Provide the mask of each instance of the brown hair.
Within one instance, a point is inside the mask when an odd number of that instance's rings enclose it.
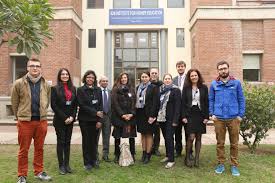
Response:
[[[190,87],[192,86],[192,82],[191,81],[190,76],[192,72],[196,72],[198,75],[198,87],[201,87],[203,85],[204,81],[204,80],[199,70],[197,69],[193,69],[191,68],[187,73],[185,78],[184,85],[186,87]]]
[[[125,72],[121,72],[123,73],[120,73],[118,77],[117,77],[115,82],[113,86],[113,88],[119,88],[121,85],[121,79],[123,75],[126,75],[127,77],[127,84],[126,84],[130,89],[131,87],[131,86],[129,78],[129,74]]]
[[[184,65],[184,67],[186,67],[186,63],[184,61],[180,60],[181,61],[177,61],[176,66],[180,65]]]
[[[222,65],[226,64],[228,67],[229,69],[229,63],[225,61],[222,61],[218,62],[216,66],[218,70],[218,68],[221,64]]]

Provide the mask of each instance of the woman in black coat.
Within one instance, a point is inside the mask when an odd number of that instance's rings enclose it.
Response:
[[[158,112],[157,121],[159,124],[163,135],[165,140],[166,156],[161,162],[167,162],[165,168],[171,168],[173,167],[175,163],[174,158],[174,136],[175,128],[178,124],[179,119],[180,115],[181,102],[180,97],[181,99],[181,94],[180,90],[177,86],[172,83],[172,75],[170,74],[165,74],[163,78],[163,84],[160,88],[159,101],[159,108]]]
[[[150,163],[149,162],[151,157],[151,153],[153,142],[153,134],[156,130],[156,122],[158,97],[153,93],[154,91],[155,85],[151,84],[150,79],[150,73],[148,72],[142,72],[140,78],[140,83],[136,90],[137,95],[136,104],[136,112],[137,130],[140,134],[141,132],[141,137],[143,153],[141,160],[144,164]]]
[[[57,77],[57,86],[52,87],[51,96],[51,106],[54,113],[53,125],[55,128],[57,139],[57,155],[59,166],[59,172],[63,175],[67,173],[71,173],[72,171],[69,164],[70,150],[70,146],[73,127],[73,123],[75,120],[77,108],[76,89],[73,85],[71,79],[69,71],[65,67],[59,70]]]
[[[115,160],[113,160],[117,163],[119,159],[120,151],[119,144],[120,146],[120,138],[129,138],[130,150],[134,160],[135,150],[135,138],[137,134],[136,134],[135,105],[136,98],[134,90],[131,86],[129,82],[129,77],[127,73],[121,73],[118,77],[113,87],[112,92],[112,123],[114,127],[113,133],[112,134],[115,139]]]
[[[97,160],[96,156],[96,152],[98,129],[101,128],[103,115],[102,98],[101,89],[97,85],[97,78],[95,72],[89,69],[84,75],[82,81],[84,84],[82,87],[78,88],[77,94],[77,98],[79,106],[78,118],[82,136],[82,149],[83,153],[84,165],[85,170],[90,171],[94,167],[98,167],[96,160]]]
[[[208,121],[209,116],[208,95],[208,90],[207,86],[203,84],[203,79],[200,73],[197,69],[190,69],[187,73],[182,94],[182,122],[186,124],[186,132],[188,135],[186,154],[189,154],[192,149],[194,139],[196,139],[195,146],[195,160],[193,163],[190,159],[190,156],[186,156],[185,163],[188,167],[192,167],[193,165],[197,167],[199,166],[199,158],[201,146],[201,140],[202,134],[206,134],[206,124]]]

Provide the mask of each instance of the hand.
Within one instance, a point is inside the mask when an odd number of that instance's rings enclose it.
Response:
[[[204,119],[203,122],[205,124],[207,124],[208,120],[209,119]]]
[[[128,114],[128,119],[130,120],[133,116],[133,114]]]
[[[187,119],[185,118],[183,118],[182,121],[184,124],[188,123]]]
[[[150,124],[154,123],[154,122],[156,119],[157,118],[149,117],[148,122]]]
[[[125,114],[121,116],[122,119],[127,120],[128,116]]]
[[[174,123],[172,123],[173,128],[174,127],[178,126],[178,124]]]
[[[65,124],[70,124],[71,122],[70,117],[69,117],[65,120]]]
[[[217,120],[217,117],[214,115],[213,114],[210,118],[210,120],[215,121]]]
[[[101,118],[103,118],[103,112],[101,111],[97,111],[96,115]]]
[[[238,119],[241,123],[242,119],[240,116],[239,116],[237,116],[237,121]]]
[[[96,124],[96,128],[99,129],[102,127],[102,123],[98,122]]]

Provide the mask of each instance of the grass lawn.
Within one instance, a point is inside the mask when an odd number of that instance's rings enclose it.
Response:
[[[83,166],[81,146],[79,145],[72,145],[71,162],[71,166],[74,171],[74,174],[59,175],[57,168],[58,167],[55,149],[55,145],[46,145],[44,155],[45,159],[44,164],[45,169],[48,174],[54,178],[52,182],[61,183],[65,182],[80,183],[92,183],[96,182],[113,183],[163,183],[167,182],[171,183],[194,182],[220,182],[224,183],[229,182],[255,182],[259,183],[266,182],[275,182],[275,145],[261,145],[255,154],[249,154],[247,148],[243,146],[240,147],[240,167],[241,177],[232,177],[230,171],[229,163],[226,164],[226,172],[221,175],[216,175],[214,172],[215,160],[215,145],[206,145],[202,147],[200,166],[200,168],[188,168],[184,166],[183,161],[184,157],[177,158],[175,167],[168,170],[164,168],[164,165],[158,162],[164,157],[152,157],[152,161],[147,166],[139,162],[140,156],[140,147],[138,147],[138,153],[136,156],[137,162],[132,167],[120,167],[112,162],[110,163],[101,162],[99,169],[94,169],[90,172],[84,171]],[[0,159],[0,183],[14,183],[17,179],[17,145],[0,145],[0,150],[1,154]],[[29,159],[29,173],[27,181],[30,182],[41,182],[34,179],[32,168],[33,148],[31,148]],[[228,154],[229,147],[227,145],[226,149]],[[164,147],[162,147],[161,152],[164,153]],[[113,160],[113,155],[110,156]]]

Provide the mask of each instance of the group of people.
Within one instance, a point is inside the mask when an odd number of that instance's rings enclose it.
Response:
[[[142,153],[141,161],[145,164],[149,164],[152,154],[160,155],[158,149],[161,129],[165,142],[165,158],[160,161],[165,163],[165,168],[172,168],[175,164],[175,155],[180,157],[182,149],[182,126],[185,131],[186,150],[185,165],[189,167],[199,167],[199,159],[202,134],[206,134],[206,125],[209,119],[214,121],[217,143],[217,156],[218,164],[214,171],[218,174],[225,172],[225,153],[224,148],[226,129],[228,129],[230,138],[230,154],[232,175],[239,176],[238,161],[238,142],[240,123],[245,112],[245,101],[240,81],[229,75],[229,65],[226,61],[222,61],[217,64],[218,78],[211,83],[209,91],[199,70],[191,69],[185,74],[186,65],[184,61],[178,61],[176,65],[178,76],[174,78],[168,73],[163,75],[162,82],[159,78],[158,69],[153,68],[149,71],[141,72],[139,85],[134,88],[134,83],[130,83],[130,79],[127,73],[120,73],[110,91],[108,87],[108,79],[105,75],[98,79],[95,71],[89,70],[84,74],[82,81],[83,85],[76,89],[71,80],[70,72],[65,68],[61,68],[57,75],[57,85],[50,87],[41,74],[41,64],[38,59],[33,58],[28,61],[27,66],[28,73],[14,83],[11,97],[12,107],[17,120],[19,150],[18,155],[18,183],[25,183],[28,172],[28,153],[32,139],[34,139],[34,157],[33,164],[35,177],[41,180],[51,180],[50,176],[43,170],[43,146],[47,130],[47,112],[49,104],[54,112],[53,124],[55,128],[57,139],[57,145],[56,149],[59,168],[59,174],[73,173],[69,163],[71,138],[73,129],[73,123],[78,119],[82,137],[82,148],[84,168],[88,171],[99,166],[98,140],[102,132],[103,146],[102,160],[109,162],[109,144],[110,134],[114,137],[115,150],[114,151],[115,157],[114,161],[117,163],[119,159],[121,138],[129,138],[131,156],[135,159],[135,139],[137,132],[141,133]],[[111,134],[111,126],[113,126],[113,130]]]

